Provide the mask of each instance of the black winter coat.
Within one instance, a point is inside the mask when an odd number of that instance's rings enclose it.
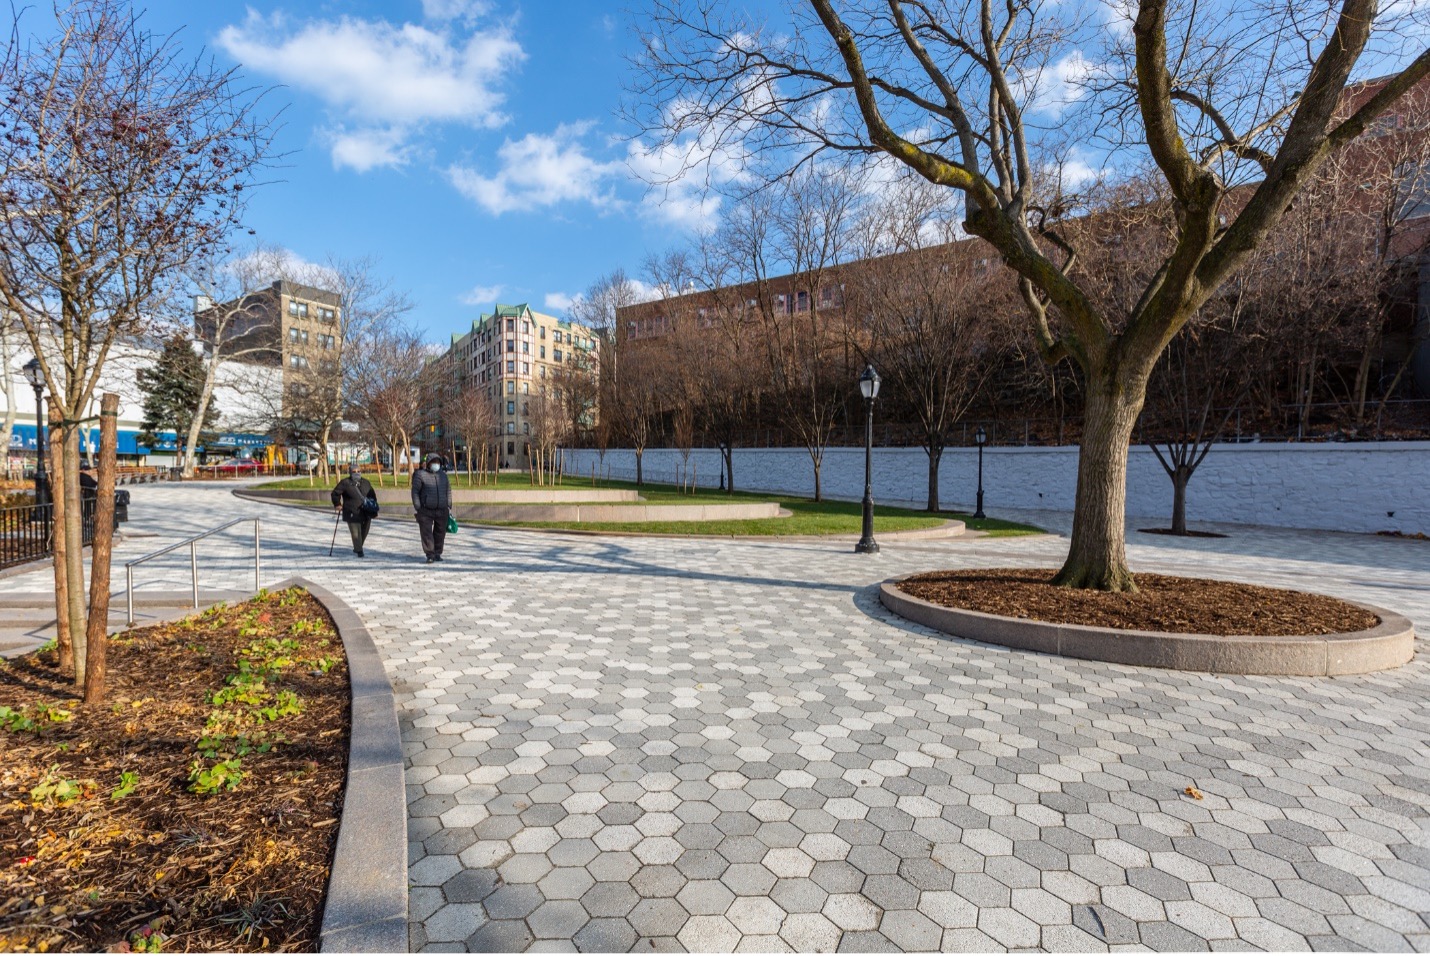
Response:
[[[434,511],[449,512],[451,507],[450,482],[446,470],[434,473],[424,468],[413,473],[411,483],[411,496],[414,509]]]
[[[361,510],[362,503],[369,496],[374,494],[372,485],[366,478],[349,476],[341,481],[333,490],[330,497],[334,506],[341,506],[343,520],[350,522],[360,521],[364,516]]]

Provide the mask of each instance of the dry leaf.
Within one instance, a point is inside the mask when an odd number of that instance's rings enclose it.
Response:
[[[1203,794],[1194,787],[1189,786],[1184,789],[1184,794],[1197,800],[1203,800]]]

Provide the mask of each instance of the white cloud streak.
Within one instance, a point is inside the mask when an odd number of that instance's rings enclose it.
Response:
[[[448,178],[458,191],[493,215],[515,212],[529,212],[568,202],[584,202],[598,208],[614,207],[619,204],[612,190],[612,181],[620,172],[619,164],[601,162],[591,157],[581,139],[591,129],[592,123],[562,124],[551,135],[531,133],[517,140],[507,140],[497,152],[499,167],[491,176],[469,166],[454,164],[447,169]]]

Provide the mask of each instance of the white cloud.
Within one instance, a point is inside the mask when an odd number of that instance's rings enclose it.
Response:
[[[1017,76],[1014,82],[1015,94],[1023,101],[1028,112],[1040,112],[1059,116],[1087,93],[1086,82],[1095,70],[1095,64],[1087,59],[1079,49],[1074,51],[1037,72]]]
[[[444,20],[463,19],[472,20],[486,15],[490,10],[490,4],[485,0],[422,0],[423,12],[425,17],[430,20]]]
[[[502,284],[494,285],[477,285],[461,296],[461,302],[466,305],[481,306],[495,304],[504,289]]]
[[[490,177],[471,167],[452,164],[447,171],[450,182],[465,196],[495,215],[516,211],[529,211],[566,202],[586,202],[597,207],[609,207],[618,203],[611,191],[610,180],[621,171],[617,163],[603,163],[591,158],[580,139],[592,128],[590,123],[562,124],[550,135],[531,133],[517,140],[507,140],[498,151],[499,169]]]
[[[400,166],[406,163],[410,150],[403,145],[407,135],[404,130],[392,128],[366,128],[350,131],[340,127],[327,133],[331,140],[331,155],[334,168],[349,167],[360,173],[382,166]]]
[[[577,299],[577,297],[564,293],[558,292],[553,293],[548,293],[544,298],[544,307],[551,310],[564,312],[569,309]]]
[[[483,29],[422,26],[348,17],[292,23],[280,13],[267,18],[251,10],[242,24],[226,26],[218,35],[217,44],[249,68],[318,97],[345,127],[332,141],[334,163],[362,170],[402,163],[407,155],[403,145],[426,123],[457,123],[480,128],[494,128],[505,123],[504,94],[496,85],[526,55],[507,27],[498,24]],[[479,6],[450,0],[428,3],[436,13],[473,14]]]

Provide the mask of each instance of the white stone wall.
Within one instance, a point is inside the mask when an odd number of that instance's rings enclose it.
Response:
[[[1188,522],[1217,522],[1365,532],[1386,530],[1430,534],[1430,441],[1331,444],[1228,444],[1215,446],[1197,471],[1188,488]],[[985,512],[996,515],[1000,509],[1072,509],[1075,491],[1077,448],[992,447],[984,452]],[[810,458],[804,449],[735,449],[735,483],[742,490],[811,494],[813,482]],[[874,452],[874,495],[879,502],[924,502],[927,491],[927,457],[920,448],[877,448]],[[1135,446],[1130,456],[1127,504],[1129,520],[1170,521],[1172,485],[1150,449]],[[972,511],[976,485],[977,450],[960,448],[945,451],[940,476],[941,506]],[[863,450],[855,448],[828,449],[822,475],[825,495],[836,498],[860,498],[863,491]],[[672,481],[682,460],[679,451],[653,448],[645,453],[644,474],[649,481]],[[701,487],[715,487],[719,480],[719,454],[713,449],[698,449],[689,456]],[[613,450],[606,453],[600,473],[615,478],[634,478],[634,455],[628,450]],[[594,450],[568,451],[568,471],[587,475],[600,458]]]

